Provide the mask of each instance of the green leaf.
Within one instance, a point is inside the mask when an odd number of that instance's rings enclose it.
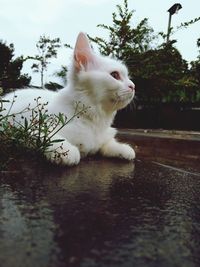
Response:
[[[27,130],[28,126],[28,121],[26,117],[25,116],[24,122],[25,130]]]

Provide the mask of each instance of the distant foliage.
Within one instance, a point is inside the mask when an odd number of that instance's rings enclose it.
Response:
[[[27,59],[32,59],[36,61],[38,63],[34,63],[32,66],[32,68],[34,72],[38,72],[40,73],[41,81],[41,88],[44,88],[44,74],[46,70],[47,72],[47,68],[50,63],[50,59],[58,57],[57,56],[57,49],[61,47],[61,43],[60,38],[56,38],[52,39],[49,37],[44,36],[46,35],[42,35],[39,40],[36,44],[37,50],[38,50],[38,54],[32,57],[27,57]]]
[[[55,72],[54,75],[55,76],[59,78],[62,82],[63,86],[66,86],[67,82],[67,69],[68,71],[67,67],[62,65],[60,70]]]
[[[181,23],[181,25],[177,27],[177,29],[186,28],[191,25],[199,21],[200,21],[200,17],[198,17],[196,18],[191,20],[187,22]]]
[[[17,58],[13,59],[14,55],[14,45],[12,44],[8,45],[2,41],[0,41],[0,87],[3,88],[4,93],[9,91],[9,89],[13,88],[20,88],[28,86],[30,82],[31,78],[28,74],[21,74],[21,72],[23,65],[24,60],[22,56]]]
[[[126,63],[131,66],[130,69],[134,71],[132,71],[132,75],[139,89],[137,93],[137,101],[139,104],[148,105],[166,103],[184,103],[195,102],[197,99],[198,83],[189,71],[187,62],[184,60],[179,52],[174,46],[170,44],[168,45],[164,45],[158,49],[150,50],[144,53],[136,55],[133,55],[134,60]]]
[[[166,44],[166,33],[162,32],[155,34],[153,29],[149,26],[147,18],[142,19],[138,24],[134,23],[134,19],[135,11],[128,8],[128,0],[122,0],[122,4],[116,6],[116,11],[112,13],[112,25],[100,24],[96,26],[106,31],[110,34],[107,40],[101,37],[89,37],[96,44],[103,55],[114,57],[124,61],[128,65],[131,77],[136,84],[136,103],[153,105],[159,103],[173,103],[193,105],[200,105],[200,37],[197,41],[197,46],[199,49],[199,55],[196,60],[189,64],[183,59],[181,54],[176,47],[176,40],[171,39]],[[5,92],[12,88],[18,88],[26,86],[30,83],[30,77],[26,74],[21,74],[22,65],[24,61],[30,59],[35,61],[32,67],[33,71],[40,73],[41,81],[41,87],[56,90],[65,86],[67,82],[66,77],[67,67],[63,66],[53,74],[61,80],[62,85],[52,82],[44,83],[44,75],[47,70],[52,58],[57,58],[58,49],[62,47],[60,38],[52,38],[42,35],[36,45],[38,52],[36,56],[20,57],[14,59],[14,47],[12,44],[8,46],[4,43],[0,41],[0,85]],[[182,23],[176,28],[171,27],[170,32],[170,37],[178,30],[189,27],[195,23],[200,23],[200,17]],[[71,48],[71,45],[65,44],[64,47]],[[160,36],[162,36],[162,41],[160,41]]]
[[[160,105],[163,103],[172,103],[188,105],[200,105],[200,57],[198,57],[197,61],[192,62],[190,68],[186,61],[175,47],[176,40],[171,40],[166,44],[165,39],[167,34],[161,33],[155,35],[153,30],[148,24],[147,18],[144,18],[137,26],[133,26],[132,20],[134,17],[134,11],[129,10],[127,0],[123,0],[123,5],[116,5],[117,11],[112,14],[113,22],[113,26],[108,26],[104,24],[99,24],[98,26],[109,31],[109,38],[108,40],[98,37],[90,37],[91,40],[97,44],[102,54],[109,55],[122,60],[128,65],[131,77],[136,85],[136,94],[135,107],[149,105],[149,106]],[[200,17],[187,22],[182,23],[177,29],[186,28],[200,20]],[[153,41],[155,40],[159,40],[159,36],[163,37],[164,43],[155,45]],[[200,39],[198,39],[197,44],[200,49]]]
[[[47,82],[49,83],[45,83],[44,87],[49,90],[56,91],[57,91],[63,88],[63,86],[55,82]]]
[[[90,37],[91,40],[97,44],[101,53],[105,55],[111,55],[116,58],[126,60],[131,57],[133,52],[141,53],[146,51],[150,49],[152,45],[152,41],[156,38],[153,34],[153,30],[148,24],[148,19],[146,18],[140,21],[140,23],[134,27],[132,27],[132,19],[135,11],[129,11],[128,6],[128,0],[124,0],[122,5],[116,5],[117,11],[112,14],[113,24],[112,26],[108,26],[102,23],[96,26],[109,31],[109,39],[107,42],[105,39],[98,37]]]
[[[199,54],[196,61],[192,61],[191,63],[190,74],[194,80],[197,85],[198,88],[197,93],[197,99],[200,103],[200,37],[197,41],[197,46],[199,49]]]

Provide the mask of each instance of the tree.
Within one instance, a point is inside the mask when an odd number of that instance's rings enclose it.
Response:
[[[109,40],[107,41],[102,38],[98,37],[94,38],[90,37],[91,40],[97,44],[101,53],[105,55],[111,55],[118,59],[122,59],[125,61],[130,58],[132,53],[139,53],[144,52],[151,48],[151,44],[155,37],[153,34],[153,30],[148,24],[148,19],[144,18],[134,29],[132,26],[132,18],[135,11],[129,11],[128,6],[128,0],[123,0],[123,5],[117,5],[117,12],[112,13],[113,25],[109,26],[102,24],[96,26],[105,29],[109,31]]]
[[[193,80],[196,85],[197,89],[196,90],[196,99],[199,103],[200,101],[200,38],[198,38],[197,42],[197,46],[199,49],[199,54],[196,61],[192,61],[191,63],[190,74],[192,76]]]
[[[153,41],[161,35],[164,39],[167,36],[163,33],[159,33],[155,36],[153,29],[149,27],[147,18],[145,18],[135,27],[132,26],[132,19],[135,12],[128,9],[128,0],[123,0],[123,5],[117,5],[117,12],[112,13],[113,23],[112,27],[104,24],[99,24],[98,26],[109,31],[109,40],[107,41],[102,38],[96,37],[94,38],[90,37],[91,40],[97,44],[101,53],[105,55],[111,55],[114,57],[124,61],[129,67],[130,76],[136,84],[136,88],[138,88],[136,96],[137,102],[140,103],[152,105],[160,103],[168,103],[177,102],[181,103],[186,102],[194,102],[197,89],[197,80],[189,71],[187,62],[183,59],[181,54],[174,46],[176,40],[172,40],[167,43],[155,46],[153,45]],[[187,22],[182,23],[176,30],[186,28],[200,20],[200,17]],[[197,77],[198,74],[199,62],[193,62],[193,71]]]
[[[61,47],[61,43],[60,38],[50,39],[50,37],[46,37],[45,35],[42,35],[36,45],[36,46],[38,50],[38,55],[36,55],[33,57],[27,57],[27,59],[32,59],[38,61],[32,65],[32,69],[36,72],[39,72],[41,77],[41,87],[44,88],[44,74],[47,69],[48,64],[50,64],[50,59],[58,57],[57,56],[57,49]]]
[[[45,88],[49,90],[55,91],[59,90],[63,88],[63,86],[55,82],[49,82],[45,84]]]
[[[2,87],[5,92],[12,88],[20,88],[28,86],[30,82],[31,78],[28,74],[21,74],[21,72],[23,65],[24,60],[22,56],[15,59],[13,59],[14,55],[14,46],[13,44],[7,45],[2,41],[0,41],[0,87]]]
[[[64,87],[67,83],[67,67],[63,65],[62,65],[60,70],[55,72],[54,75],[59,78],[62,82],[62,83]]]
[[[184,86],[184,77],[186,77],[188,70],[188,66],[187,62],[183,59],[180,53],[172,44],[168,43],[167,45],[163,44],[160,48],[149,50],[143,53],[137,54],[133,54],[129,61],[127,63],[131,71],[131,75],[136,83],[139,90],[137,93],[138,102],[143,103],[150,105],[158,103],[180,102],[184,96],[180,93]]]
[[[163,38],[164,42],[164,43],[168,43],[170,41],[167,41],[167,36],[171,36],[172,35],[176,32],[181,29],[185,29],[197,22],[200,21],[200,17],[197,17],[189,21],[181,23],[181,24],[174,29],[174,27],[170,27],[168,30],[168,33],[160,32],[159,31],[158,36],[161,36]],[[176,40],[171,40],[170,42],[172,43],[170,44],[175,43],[176,43]]]

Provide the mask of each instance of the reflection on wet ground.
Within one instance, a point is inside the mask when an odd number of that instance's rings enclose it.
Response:
[[[78,166],[71,168],[59,168],[48,165],[44,166],[37,162],[22,165],[21,170],[17,172],[1,174],[0,199],[0,262],[2,267],[15,267],[30,266],[45,267],[96,266],[106,267],[111,266],[135,267],[140,266],[157,266],[161,267],[182,266],[200,266],[200,175],[197,171],[186,168],[171,167],[167,164],[156,162],[141,160],[130,163],[108,159],[93,158],[81,162]]]

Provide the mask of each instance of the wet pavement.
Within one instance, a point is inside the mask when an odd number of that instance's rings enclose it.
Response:
[[[121,138],[130,138],[137,147],[138,155],[136,162],[128,163],[120,160],[104,159],[99,157],[83,160],[78,166],[70,168],[59,168],[43,162],[39,159],[26,162],[21,158],[15,168],[1,173],[0,194],[0,267],[69,267],[73,266],[126,267],[158,267],[171,267],[175,266],[187,267],[200,266],[200,176],[198,156],[195,149],[198,145],[194,145],[194,158],[181,157],[184,153],[184,145],[163,140],[134,137],[126,136],[122,133]],[[183,150],[177,156],[172,152],[172,158],[167,150],[175,147]],[[159,146],[156,151],[153,146],[156,140]],[[146,152],[142,153],[142,141]]]

